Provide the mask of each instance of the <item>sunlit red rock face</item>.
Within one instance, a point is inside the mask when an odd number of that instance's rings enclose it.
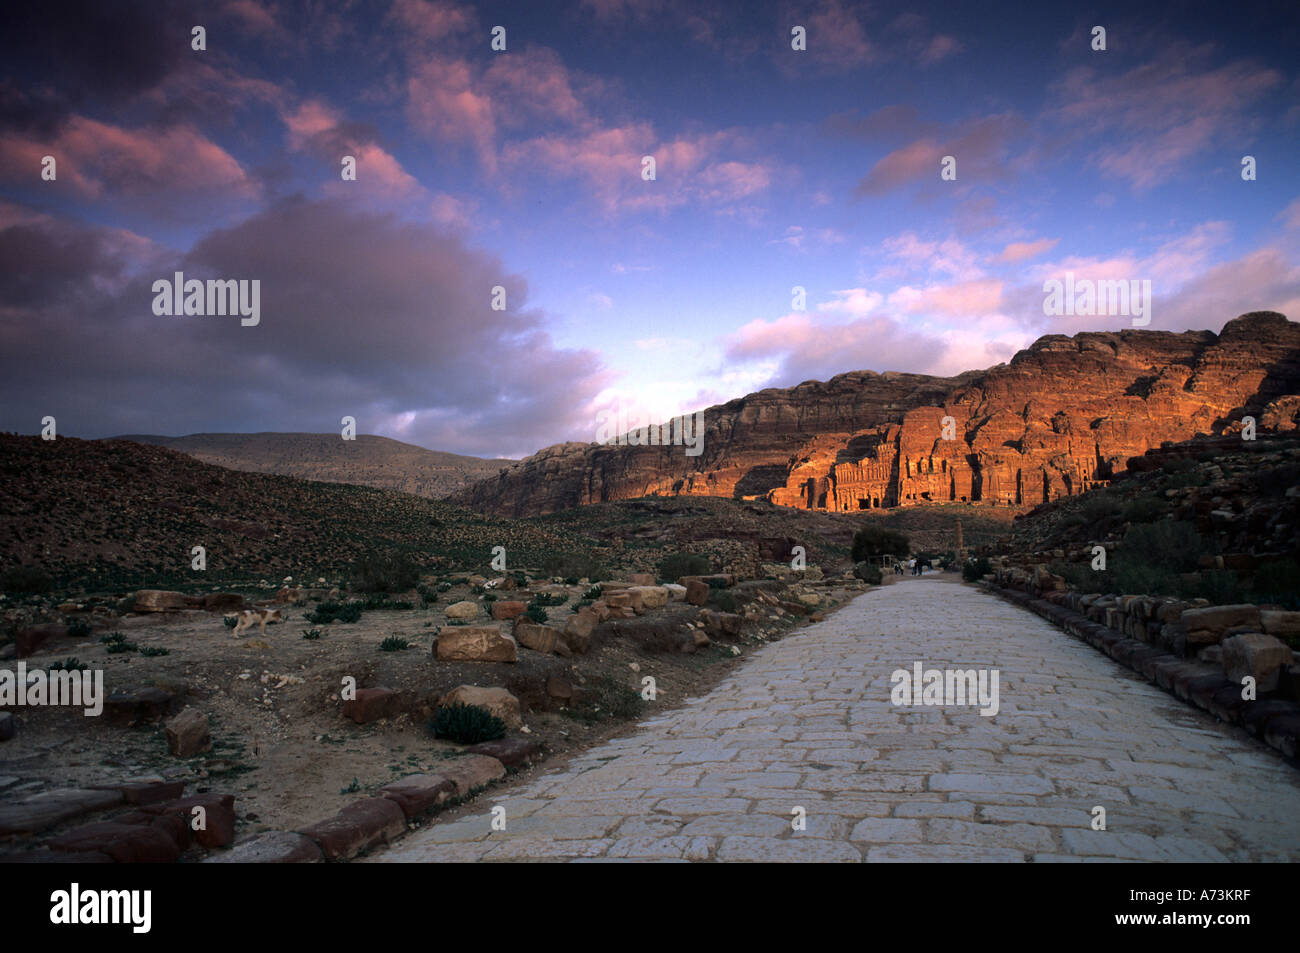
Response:
[[[791,388],[765,390],[705,411],[705,452],[692,458],[680,447],[627,447],[574,443],[553,446],[455,495],[455,501],[502,515],[526,516],[585,504],[654,495],[696,495],[767,498],[782,506],[842,511],[962,500],[990,504],[1031,504],[1082,491],[1124,469],[1126,460],[1162,443],[1236,428],[1248,413],[1266,429],[1295,429],[1300,412],[1300,326],[1277,313],[1256,311],[1227,323],[1221,333],[1132,330],[1045,336],[1004,365],[951,378],[859,371]],[[944,439],[944,417],[950,417],[951,439]]]

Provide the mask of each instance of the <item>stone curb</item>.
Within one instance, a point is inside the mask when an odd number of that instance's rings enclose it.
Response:
[[[1225,677],[1221,667],[1175,656],[1090,619],[1074,610],[1022,591],[986,582],[981,585],[991,593],[1043,617],[1065,631],[1081,639],[1169,693],[1225,722],[1241,727],[1279,752],[1290,765],[1300,769],[1300,704],[1284,700],[1264,699],[1245,701],[1240,698],[1240,687]]]

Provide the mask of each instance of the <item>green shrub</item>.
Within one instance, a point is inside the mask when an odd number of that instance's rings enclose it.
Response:
[[[406,600],[392,600],[389,595],[382,593],[371,593],[361,602],[361,608],[368,611],[375,610],[409,610],[413,608],[413,604]]]
[[[965,581],[970,582],[975,582],[979,580],[984,576],[992,572],[992,568],[989,559],[982,556],[976,559],[969,559],[962,569],[962,576]]]
[[[365,593],[395,593],[408,591],[419,583],[420,567],[407,556],[395,554],[371,554],[361,557],[353,566],[350,580],[353,590]]]
[[[86,663],[83,663],[75,657],[69,657],[62,661],[51,663],[48,667],[47,671],[85,671],[88,667]]]
[[[593,585],[587,590],[583,596],[584,600],[589,602],[601,598],[603,593],[602,588],[598,585]]]
[[[860,562],[854,567],[853,575],[857,578],[871,585],[878,585],[882,584],[883,578],[882,572],[879,567],[867,562]]]
[[[548,593],[537,593],[531,601],[531,604],[544,607],[549,606],[557,606],[565,604],[569,599],[569,595],[566,593],[546,594]]]
[[[153,646],[146,646],[140,650],[140,654],[145,657],[155,657],[166,656],[170,654],[169,650],[165,647]]]
[[[435,737],[465,744],[474,744],[503,737],[507,730],[503,720],[482,707],[458,703],[439,708],[428,724]]]
[[[574,718],[589,723],[605,718],[628,720],[640,717],[644,712],[646,703],[638,691],[609,676],[601,676],[584,687],[583,699],[580,703],[567,709],[565,713]]]
[[[587,553],[552,553],[543,558],[542,563],[543,572],[547,577],[580,578],[587,578],[592,581],[610,578],[603,564],[594,555]]]
[[[715,605],[722,611],[732,613],[736,611],[737,603],[735,593],[731,591],[723,589],[716,589],[711,592],[711,602]]]
[[[1292,610],[1300,609],[1300,562],[1293,558],[1283,558],[1261,564],[1257,569],[1251,586],[1253,601],[1264,603],[1276,603]]]
[[[314,610],[306,615],[307,620],[318,625],[328,624],[335,621],[346,623],[355,623],[359,621],[362,611],[361,605],[355,603],[344,603],[330,601],[320,603]]]
[[[68,624],[67,631],[68,636],[75,638],[84,638],[89,637],[92,631],[92,627],[90,623],[83,619],[74,619]]]
[[[873,525],[867,525],[858,530],[854,536],[852,546],[852,559],[856,563],[884,555],[904,556],[910,552],[910,540],[905,534]]]
[[[712,574],[712,566],[709,560],[702,555],[689,553],[674,553],[665,557],[659,562],[657,570],[657,578],[669,582],[675,582],[683,576],[702,575]]]
[[[1131,500],[1122,507],[1120,515],[1125,522],[1138,524],[1145,523],[1152,523],[1162,518],[1168,511],[1168,506],[1159,499],[1149,496],[1143,496]]]
[[[323,632],[320,628],[314,627],[310,629],[302,630],[302,638],[305,640],[319,640]]]
[[[526,608],[526,616],[532,621],[538,624],[546,624],[548,620],[548,615],[545,609],[538,605],[532,604]]]
[[[391,652],[404,650],[410,648],[410,643],[404,638],[393,636],[388,636],[381,642],[379,647],[380,651]]]

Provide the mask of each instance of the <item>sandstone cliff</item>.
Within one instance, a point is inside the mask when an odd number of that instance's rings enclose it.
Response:
[[[468,506],[507,516],[535,515],[584,504],[658,495],[765,497],[780,505],[837,512],[948,501],[1027,505],[1081,492],[1123,470],[1126,460],[1162,443],[1234,429],[1248,413],[1265,429],[1294,429],[1300,419],[1300,326],[1273,312],[1254,312],[1228,322],[1220,333],[1134,330],[1044,336],[1005,365],[952,378],[857,371],[787,389],[769,389],[706,410],[704,453],[690,458],[681,446],[614,446],[574,443],[552,446],[451,497]]]

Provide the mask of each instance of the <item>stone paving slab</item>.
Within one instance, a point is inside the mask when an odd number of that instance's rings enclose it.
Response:
[[[1293,861],[1300,859],[1300,773],[1255,739],[1184,704],[1037,616],[973,587],[920,577],[865,593],[824,621],[761,649],[711,693],[642,723],[635,732],[593,748],[556,771],[481,799],[482,812],[430,826],[365,859],[372,862],[549,861],[1048,862]],[[890,701],[891,673],[920,661],[926,669],[998,669],[1000,712],[985,718],[976,707],[895,707]],[[492,830],[490,810],[505,807],[506,830]],[[1107,830],[1090,827],[1096,806],[1106,808]],[[792,829],[796,807],[806,812],[806,829]]]

